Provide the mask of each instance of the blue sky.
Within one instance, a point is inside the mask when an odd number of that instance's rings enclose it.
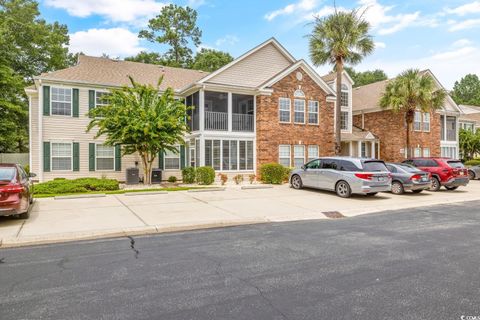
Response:
[[[337,9],[366,8],[365,16],[372,26],[371,33],[377,45],[375,52],[354,68],[359,70],[384,69],[391,78],[406,68],[430,68],[447,88],[452,88],[454,81],[469,73],[480,73],[480,0],[406,0],[402,1],[380,0],[358,0],[354,1],[336,0]],[[332,12],[333,0],[244,0],[240,1],[214,0],[183,0],[172,2],[182,5],[189,5],[198,11],[198,24],[203,32],[202,46],[226,51],[236,57],[274,35],[297,59],[305,58],[309,62],[307,34],[311,31],[312,16],[325,16]],[[68,26],[71,38],[70,47],[71,52],[82,51],[87,54],[94,55],[108,54],[113,57],[125,57],[143,50],[162,52],[165,48],[137,38],[138,31],[145,27],[149,19],[156,15],[167,2],[152,0],[40,0],[40,10],[46,21],[58,21]],[[331,66],[318,66],[318,71],[322,74],[331,70]]]

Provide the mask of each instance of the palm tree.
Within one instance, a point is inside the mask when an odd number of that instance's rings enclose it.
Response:
[[[417,69],[409,69],[400,74],[397,78],[387,83],[385,90],[380,99],[379,105],[383,109],[390,109],[396,113],[403,113],[406,121],[406,137],[407,157],[411,157],[410,135],[416,110],[425,113],[430,113],[441,108],[444,104],[447,95],[445,89],[438,89],[435,84],[434,79],[426,72],[421,72]]]
[[[309,36],[310,39],[309,44],[310,57],[314,65],[317,66],[329,63],[334,65],[336,73],[336,93],[337,91],[335,114],[335,152],[338,156],[341,152],[341,97],[342,75],[345,63],[352,65],[358,64],[364,57],[373,52],[374,48],[374,43],[369,33],[370,25],[356,9],[348,12],[338,11],[331,15],[323,18],[317,17],[315,19],[313,31]]]

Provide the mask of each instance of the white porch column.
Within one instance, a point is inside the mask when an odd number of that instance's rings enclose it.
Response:
[[[353,141],[350,141],[349,144],[349,156],[352,157],[353,155]]]
[[[205,102],[204,95],[204,91],[202,88],[199,92],[199,131],[203,133],[205,125],[205,115],[204,100]]]
[[[376,145],[375,141],[372,141],[371,144],[371,156],[372,158],[376,158],[376,154],[375,145]]]
[[[232,132],[232,120],[233,116],[232,109],[232,93],[230,92],[228,92],[228,111],[228,131],[231,132]]]
[[[43,150],[43,110],[44,106],[43,91],[43,86],[41,80],[38,87],[39,93],[39,97],[37,105],[38,107],[38,162],[37,160],[38,165],[38,169],[37,173],[39,182],[43,182],[43,171],[44,167]],[[35,169],[30,166],[30,170],[32,171]],[[31,118],[34,115],[30,115]],[[32,152],[30,149],[30,153]]]
[[[362,141],[358,141],[358,157],[362,157]]]
[[[197,166],[201,166],[205,166],[205,138],[203,134],[199,136],[200,149],[199,147],[200,153],[199,157],[200,163],[199,165],[197,163]]]

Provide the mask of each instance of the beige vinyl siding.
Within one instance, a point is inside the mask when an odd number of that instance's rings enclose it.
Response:
[[[255,52],[219,74],[208,80],[209,83],[216,83],[228,85],[235,85],[245,87],[256,87],[265,82],[292,64],[272,43]]]
[[[39,98],[37,94],[30,97],[31,100],[29,118],[30,116],[30,123],[31,127],[30,130],[31,134],[30,139],[30,148],[29,153],[30,151],[31,166],[30,171],[34,173],[39,173],[40,163],[38,157],[39,153],[38,138],[38,127],[39,123],[38,119]]]
[[[64,142],[68,143],[77,142],[80,144],[80,171],[52,171],[43,173],[43,181],[51,180],[57,177],[61,177],[70,179],[82,177],[102,177],[113,178],[124,182],[126,169],[135,166],[135,161],[139,162],[140,175],[143,176],[143,171],[140,157],[136,154],[123,156],[121,163],[121,171],[89,171],[89,143],[102,143],[105,139],[94,139],[96,130],[87,133],[86,128],[91,119],[87,117],[88,107],[88,91],[93,88],[75,86],[79,89],[79,117],[59,116],[43,116],[43,134],[42,141],[59,142]],[[33,172],[39,172],[39,168],[43,170],[43,162],[38,160],[38,99],[32,100],[32,119],[32,158],[34,165]],[[168,172],[167,176],[172,175],[181,176],[179,171],[175,172]],[[158,167],[158,159],[154,163],[154,168]],[[53,84],[43,83],[45,85],[56,86]]]

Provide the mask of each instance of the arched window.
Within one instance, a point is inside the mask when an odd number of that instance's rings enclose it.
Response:
[[[303,91],[299,89],[297,89],[294,93],[294,97],[301,98],[305,98],[305,95]]]

